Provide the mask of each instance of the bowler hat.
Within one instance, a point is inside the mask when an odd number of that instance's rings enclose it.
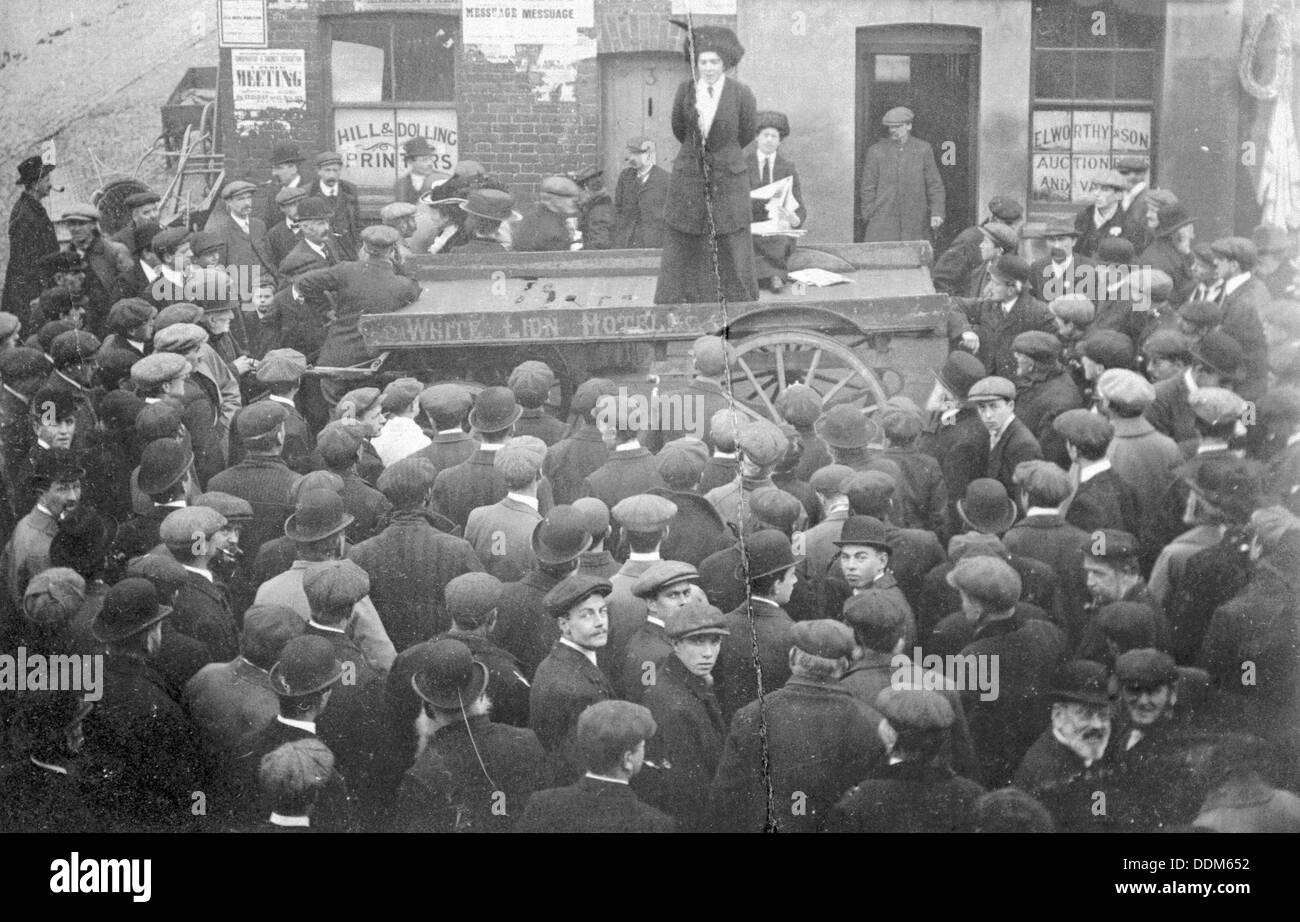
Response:
[[[335,654],[334,645],[324,637],[305,634],[291,639],[284,645],[279,660],[271,669],[269,675],[270,686],[278,697],[298,698],[324,691],[342,679],[345,670]]]
[[[284,527],[285,534],[290,540],[301,543],[315,542],[339,533],[356,521],[354,516],[346,512],[342,498],[336,493],[326,490],[310,490],[303,494],[299,499],[294,513],[287,518]]]
[[[403,152],[405,157],[410,158],[432,155],[437,153],[436,149],[431,145],[426,137],[422,136],[418,136],[405,142],[403,146]]]
[[[956,508],[962,520],[972,529],[987,534],[1001,535],[1015,523],[1018,508],[1008,495],[1005,487],[1000,481],[990,478],[976,478],[968,484],[964,497],[956,501]]]
[[[1107,265],[1128,265],[1134,262],[1135,256],[1134,245],[1123,237],[1108,237],[1101,240],[1098,244],[1095,256],[1096,263]]]
[[[1100,560],[1131,560],[1136,558],[1141,551],[1141,547],[1134,535],[1126,531],[1115,529],[1097,529],[1091,533],[1089,544],[1084,548],[1088,557]]]
[[[978,225],[978,230],[986,237],[994,243],[1005,253],[1012,253],[1019,246],[1019,239],[1015,230],[1003,223],[996,221]]]
[[[839,538],[831,542],[839,547],[852,546],[871,546],[887,552],[892,549],[885,524],[879,519],[871,516],[854,515],[845,520]]]
[[[934,375],[941,385],[958,399],[965,399],[974,384],[987,376],[987,370],[979,359],[970,353],[961,351],[954,351],[949,353],[942,367],[933,370]]]
[[[803,559],[802,555],[796,556],[793,552],[790,539],[781,531],[774,529],[763,529],[745,537],[742,547],[744,555],[742,563],[736,567],[735,574],[736,579],[750,581],[788,570]]]
[[[1161,238],[1169,236],[1183,227],[1194,222],[1188,214],[1184,206],[1179,203],[1160,206],[1157,212],[1157,226],[1154,232],[1155,238]]]
[[[1235,379],[1240,372],[1244,359],[1243,351],[1239,343],[1234,338],[1220,330],[1212,330],[1191,347],[1190,353],[1194,361],[1208,367],[1229,379]]]
[[[514,198],[507,192],[490,188],[472,189],[461,208],[468,214],[489,220],[502,221],[517,221],[521,219],[519,212],[513,210]]]
[[[271,165],[278,165],[284,163],[299,163],[304,159],[300,153],[296,143],[289,141],[280,141],[273,145],[270,161]]]
[[[531,537],[531,546],[539,562],[548,565],[564,564],[576,559],[592,545],[593,537],[587,530],[586,516],[572,506],[561,504],[551,508],[543,520],[537,523]]]
[[[114,643],[139,634],[149,629],[171,613],[173,609],[159,605],[157,592],[152,583],[143,578],[129,577],[116,583],[109,589],[99,612],[95,617],[91,626],[92,633],[97,640],[104,643]]]
[[[1259,505],[1264,483],[1264,471],[1258,462],[1230,457],[1212,457],[1203,459],[1195,468],[1192,476],[1182,478],[1192,491],[1230,516],[1235,520],[1244,524]]]
[[[864,448],[879,437],[879,429],[876,423],[868,418],[857,408],[848,404],[839,404],[826,411],[814,425],[814,432],[824,443],[833,448],[848,449]]]
[[[163,493],[181,480],[187,473],[193,460],[193,452],[179,440],[168,438],[160,438],[147,445],[142,453],[137,482],[139,488],[144,494],[153,495]]]
[[[330,204],[321,196],[309,196],[300,201],[298,209],[297,221],[316,220],[329,220],[333,214],[333,210]]]
[[[433,643],[427,661],[412,677],[412,687],[421,699],[434,707],[442,709],[464,708],[478,699],[486,688],[489,680],[489,669],[483,662],[474,658],[468,646],[459,640],[444,638]]]
[[[474,405],[469,414],[468,419],[472,428],[484,433],[497,433],[510,428],[520,417],[522,409],[517,403],[514,393],[507,387],[496,386],[483,389],[475,398]]]
[[[1106,705],[1112,702],[1109,690],[1109,679],[1106,667],[1101,664],[1088,660],[1073,660],[1058,668],[1048,694],[1051,699],[1057,701],[1070,701],[1095,705]]]

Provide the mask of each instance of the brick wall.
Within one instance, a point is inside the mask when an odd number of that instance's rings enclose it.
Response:
[[[526,77],[511,64],[488,61],[474,48],[460,47],[455,72],[460,158],[477,160],[509,185],[523,208],[534,202],[543,176],[601,163],[601,90],[599,57],[578,62],[574,100],[563,102],[537,101]],[[291,128],[268,129],[243,138],[236,135],[229,49],[220,51],[219,102],[222,152],[226,154],[228,177],[260,182],[269,178],[269,154],[274,143],[292,137],[309,159],[314,153],[333,146],[331,110],[325,91],[327,61],[321,12],[340,13],[351,11],[353,4],[336,0],[310,4],[302,0],[270,0],[268,18],[270,48],[301,48],[305,50],[307,106],[304,112],[286,114]],[[680,50],[683,32],[669,22],[671,0],[596,0],[595,34],[598,55]],[[736,17],[696,16],[695,23],[734,26]]]

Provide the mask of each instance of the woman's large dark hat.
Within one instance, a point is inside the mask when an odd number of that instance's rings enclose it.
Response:
[[[700,54],[707,52],[714,52],[718,54],[727,69],[734,68],[744,55],[744,49],[732,30],[719,26],[691,26],[682,20],[671,19],[672,24],[689,32],[682,48],[689,64],[694,64]],[[694,47],[692,55],[692,39]]]

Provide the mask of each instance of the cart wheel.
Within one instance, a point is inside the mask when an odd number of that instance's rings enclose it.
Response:
[[[800,330],[761,332],[741,340],[734,345],[735,362],[731,382],[735,398],[777,420],[781,419],[775,408],[776,397],[792,384],[803,383],[813,388],[822,397],[825,408],[841,404],[849,404],[869,413],[886,403],[887,394],[873,370],[845,343],[824,334]]]

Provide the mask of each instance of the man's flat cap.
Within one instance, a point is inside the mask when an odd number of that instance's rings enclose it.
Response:
[[[882,118],[882,124],[886,126],[892,126],[904,124],[911,124],[914,120],[914,115],[911,109],[901,106],[889,109]]]
[[[576,182],[565,176],[549,176],[542,180],[540,191],[544,194],[575,198],[581,196],[581,189]]]
[[[710,420],[709,435],[718,450],[731,452],[735,450],[737,433],[739,428],[748,418],[740,411],[732,407],[725,407],[715,412]]]
[[[852,630],[842,622],[828,619],[818,619],[807,621],[796,622],[790,630],[792,646],[808,654],[828,659],[850,658],[855,647],[855,640]]]
[[[65,222],[70,221],[95,222],[101,220],[101,213],[94,205],[83,202],[69,205],[64,209],[60,220]]]
[[[190,239],[191,233],[187,227],[169,227],[161,230],[151,240],[149,246],[156,254],[175,250],[183,243]]]
[[[1043,331],[1034,330],[1022,332],[1013,338],[1012,349],[1035,360],[1048,361],[1053,361],[1060,357],[1062,346],[1059,340],[1053,335]]]
[[[235,421],[237,434],[242,439],[247,440],[270,434],[283,424],[288,417],[288,410],[280,403],[268,400],[250,404],[239,413]]]
[[[468,389],[460,385],[448,383],[442,383],[426,388],[420,393],[418,398],[421,409],[428,417],[445,419],[455,417],[461,419],[473,404],[473,397]]]
[[[1096,180],[1096,184],[1101,187],[1117,189],[1123,191],[1129,189],[1129,182],[1116,170],[1110,170],[1102,173]]]
[[[317,167],[335,164],[342,165],[343,161],[342,155],[338,152],[334,151],[325,151],[317,154],[315,158],[315,163]]]
[[[170,326],[182,323],[191,324],[197,324],[201,322],[205,314],[204,309],[198,305],[186,302],[178,302],[165,307],[155,316],[154,334]]]
[[[154,335],[154,351],[171,352],[182,354],[194,349],[208,341],[208,333],[201,327],[196,324],[188,323],[177,323],[157,331]]]
[[[854,627],[882,631],[900,632],[907,622],[905,610],[890,600],[888,596],[879,592],[863,592],[850,597],[843,605],[843,617],[846,622]]]
[[[726,626],[725,616],[718,608],[703,600],[692,599],[668,614],[665,619],[665,632],[670,640],[674,641],[697,635],[729,635],[730,631]]]
[[[628,531],[647,533],[662,531],[677,513],[677,506],[669,500],[653,494],[638,494],[626,498],[618,502],[611,511],[615,521]]]
[[[166,516],[159,527],[159,537],[170,548],[190,549],[200,538],[209,539],[227,524],[227,519],[213,508],[205,506],[188,506],[177,509]]]
[[[1133,263],[1136,254],[1132,243],[1123,237],[1108,237],[1102,239],[1098,244],[1095,256],[1096,263],[1113,266],[1128,265]]]
[[[701,459],[697,453],[681,446],[665,446],[656,457],[656,469],[671,489],[690,490],[697,484],[707,463],[707,458]]]
[[[1175,661],[1169,654],[1154,648],[1131,649],[1116,658],[1115,668],[1116,676],[1121,683],[1129,683],[1150,686],[1172,684],[1178,681],[1178,671]]]
[[[1141,547],[1135,536],[1128,532],[1116,529],[1100,529],[1091,533],[1089,542],[1085,547],[1085,551],[1089,557],[1105,560],[1124,560],[1136,558],[1141,551]]]
[[[1145,339],[1142,348],[1143,353],[1150,358],[1180,358],[1184,360],[1189,359],[1192,343],[1184,334],[1172,329],[1158,329]]]
[[[344,426],[328,425],[317,438],[317,448],[328,467],[341,468],[355,461],[363,440],[361,435]]]
[[[1212,330],[1191,347],[1190,353],[1194,361],[1230,378],[1235,377],[1241,369],[1244,362],[1244,354],[1240,344],[1232,337],[1221,330]]]
[[[1002,195],[996,195],[988,203],[989,210],[993,217],[1008,223],[1018,221],[1023,215],[1023,205],[1018,201],[1008,196]]]
[[[0,379],[11,382],[40,375],[48,374],[51,365],[40,350],[26,347],[17,347],[0,352]]]
[[[1238,262],[1243,271],[1251,271],[1258,262],[1258,251],[1252,239],[1241,237],[1225,237],[1214,241],[1210,246],[1212,253],[1216,256]]]
[[[543,604],[549,616],[557,618],[567,616],[571,608],[579,604],[595,593],[607,597],[612,591],[610,581],[591,575],[576,572],[567,576],[545,594]]]
[[[874,708],[897,730],[941,730],[950,727],[956,718],[947,699],[937,691],[924,689],[894,687],[883,688],[875,699]]]
[[[321,612],[352,606],[370,594],[370,582],[367,572],[353,561],[345,559],[327,561],[303,571],[302,585],[312,612]]]
[[[732,351],[726,340],[717,336],[708,335],[699,337],[692,344],[691,352],[695,368],[700,374],[714,376],[722,374],[732,359]]]
[[[695,567],[687,563],[679,561],[660,561],[651,565],[632,585],[631,592],[635,597],[648,599],[653,597],[663,590],[679,583],[698,582],[701,576]]]
[[[1070,442],[1091,446],[1107,444],[1113,437],[1114,428],[1110,421],[1099,414],[1081,408],[1077,408],[1060,413],[1052,423],[1054,431]]]
[[[575,733],[578,748],[589,760],[602,758],[608,753],[616,749],[625,752],[637,748],[640,743],[653,737],[657,730],[657,726],[650,710],[644,706],[623,700],[605,699],[589,706],[579,715]]]
[[[1118,367],[1125,368],[1132,366],[1134,356],[1134,348],[1131,338],[1125,334],[1114,330],[1102,329],[1091,332],[1081,343],[1079,347],[1081,354],[1106,368]]]
[[[277,205],[288,205],[302,200],[306,198],[308,194],[306,189],[301,186],[284,187],[275,195],[275,201]]]
[[[1092,323],[1095,317],[1096,309],[1094,303],[1083,294],[1071,293],[1053,299],[1048,305],[1049,311],[1055,316],[1064,321],[1072,323],[1078,326],[1085,326]]]
[[[990,275],[1004,282],[1018,282],[1028,284],[1030,276],[1030,270],[1028,262],[1022,257],[1013,253],[1006,253],[994,260],[990,267]]]
[[[1114,165],[1115,169],[1122,172],[1139,172],[1144,173],[1149,170],[1148,160],[1144,157],[1129,155],[1115,158]]]
[[[1069,496],[1072,489],[1068,473],[1055,463],[1040,459],[1021,462],[1016,466],[1013,476],[1014,483],[1022,489],[1039,498],[1039,501],[1054,505],[1064,501]]]
[[[812,476],[809,481],[814,490],[823,494],[843,493],[842,485],[847,478],[854,473],[853,468],[840,464],[830,464],[818,469]]]
[[[147,301],[140,298],[127,298],[118,301],[111,307],[106,322],[106,327],[112,332],[122,334],[156,317],[158,313],[157,309]]]
[[[61,368],[93,360],[102,343],[94,334],[82,330],[72,330],[63,333],[56,337],[51,345],[50,354],[56,368]]]
[[[433,484],[437,476],[437,469],[427,458],[408,456],[397,461],[385,468],[376,482],[376,488],[396,505],[404,505],[413,499],[420,499]]]
[[[869,419],[856,407],[846,404],[839,404],[826,411],[816,422],[814,428],[815,434],[830,447],[844,449],[864,448],[879,437],[879,427],[875,422]]]
[[[601,397],[617,395],[618,391],[617,385],[611,380],[606,378],[592,378],[585,381],[577,387],[570,404],[570,411],[577,414],[588,413],[596,408]]]
[[[180,354],[168,352],[155,352],[136,361],[131,367],[130,375],[133,383],[145,387],[156,386],[171,380],[188,376],[191,370],[189,362]]]
[[[402,238],[396,229],[383,225],[371,225],[361,231],[362,242],[370,249],[381,250],[395,246]]]
[[[1179,318],[1187,323],[1199,326],[1216,327],[1222,323],[1223,317],[1222,309],[1217,303],[1207,300],[1190,301],[1177,310]]]
[[[405,202],[393,202],[383,206],[380,211],[380,218],[383,223],[390,226],[395,222],[406,218],[413,217],[417,212],[416,205]]]
[[[1211,425],[1221,425],[1241,418],[1246,409],[1246,402],[1234,392],[1222,387],[1202,387],[1188,397],[1188,403],[1196,417]]]
[[[85,601],[85,579],[75,571],[65,567],[54,567],[42,571],[33,576],[29,582],[23,596],[23,613],[30,622],[42,625],[66,624],[74,617]]]
[[[1005,253],[1013,252],[1019,246],[1019,237],[1015,230],[1001,221],[993,221],[978,226],[978,230],[1001,249]]]
[[[976,556],[962,556],[946,577],[948,584],[991,608],[998,610],[1010,609],[1020,598],[1022,589],[1021,575],[1008,563],[996,557],[980,555]]]
[[[749,495],[748,506],[751,516],[759,522],[788,533],[805,510],[798,498],[780,488],[773,486],[760,488]]]
[[[507,385],[521,402],[531,398],[538,402],[545,401],[555,383],[555,375],[548,365],[540,361],[531,360],[521,363],[512,370],[507,381]]]
[[[785,389],[776,399],[775,406],[782,418],[799,429],[806,429],[814,424],[823,411],[822,397],[812,387],[796,383]]]
[[[392,415],[403,412],[415,404],[423,388],[422,383],[413,378],[400,378],[390,383],[385,387],[381,399],[381,408],[385,414]]]
[[[221,191],[221,197],[227,201],[237,196],[247,194],[252,194],[257,190],[254,184],[241,180],[235,180],[226,184]]]
[[[281,348],[268,351],[258,365],[255,376],[258,381],[269,384],[288,384],[299,380],[306,372],[308,365],[305,355],[295,349]]]
[[[210,508],[218,512],[230,523],[235,524],[251,521],[253,517],[253,510],[251,505],[247,500],[227,493],[216,491],[208,491],[193,498],[190,505]]]
[[[496,576],[483,572],[470,572],[457,576],[448,582],[444,591],[445,609],[449,617],[457,624],[464,627],[477,627],[486,622],[488,616],[497,606],[505,586]]]
[[[988,376],[978,381],[972,385],[967,395],[968,402],[977,403],[999,399],[1008,400],[1014,400],[1016,396],[1016,388],[1013,382],[1001,376]]]
[[[737,434],[736,443],[739,450],[755,464],[769,469],[784,457],[789,447],[789,441],[777,426],[765,420],[756,420],[741,426]]]
[[[1154,402],[1156,394],[1154,387],[1147,378],[1131,370],[1119,368],[1108,368],[1097,380],[1097,392],[1112,405],[1122,409],[1143,411]]]

